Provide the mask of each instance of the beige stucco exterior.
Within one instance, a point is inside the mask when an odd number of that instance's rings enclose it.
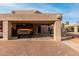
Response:
[[[69,33],[79,33],[78,29],[79,31],[79,24],[68,24],[70,25],[65,25],[65,28],[67,28],[70,30],[72,29],[69,29],[69,28],[73,28],[74,30],[71,32]]]
[[[54,27],[54,40],[57,41],[61,41],[61,19],[62,15],[60,14],[54,14],[46,13],[42,13],[38,11],[34,10],[29,10],[31,11],[13,11],[12,13],[6,14],[0,14],[0,21],[4,22],[3,23],[3,39],[6,40],[10,39],[11,37],[11,29],[12,23],[16,23],[21,22],[19,23],[23,22],[30,23],[34,25],[34,28],[38,26],[38,25],[49,25],[53,24],[54,25],[53,29]],[[34,32],[36,33],[35,30]],[[43,27],[44,27],[45,26],[43,26]],[[53,38],[53,37],[52,36],[52,38]]]

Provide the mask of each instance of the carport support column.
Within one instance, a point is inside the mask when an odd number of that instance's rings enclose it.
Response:
[[[8,35],[9,37],[8,32],[8,21],[3,21],[3,38],[4,40],[8,40]]]
[[[61,41],[61,22],[62,21],[58,20],[56,22],[55,20],[54,27],[54,41]]]

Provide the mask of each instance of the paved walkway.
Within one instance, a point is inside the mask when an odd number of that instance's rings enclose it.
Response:
[[[70,47],[78,52],[79,52],[79,38],[72,38],[72,39],[64,41],[62,41],[63,43]]]
[[[9,41],[5,40],[7,41],[4,40],[2,41],[0,41],[0,55],[10,55],[8,56],[12,55],[15,56],[13,55],[17,56],[15,55],[19,56],[17,55],[21,56],[19,55],[23,56],[21,55],[25,56],[23,55],[27,56],[25,55],[30,56],[70,56],[68,55],[72,56],[79,55],[79,53],[73,49],[64,44],[65,43],[54,41],[38,41],[24,40],[7,40]]]
[[[70,47],[78,52],[79,52],[79,44],[77,44],[71,41],[63,41],[63,43]]]

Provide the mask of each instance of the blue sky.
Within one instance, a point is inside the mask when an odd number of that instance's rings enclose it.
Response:
[[[43,12],[54,13],[62,13],[63,17],[63,21],[62,19],[63,22],[68,21],[71,23],[77,23],[78,20],[79,22],[79,4],[75,3],[46,3],[48,4],[44,3],[38,3],[40,4],[36,3],[30,3],[32,4],[28,3],[22,4],[24,3],[20,4],[22,3],[12,4],[11,3],[7,4],[0,3],[0,13],[7,13],[12,11],[13,10],[30,10],[28,9],[33,10],[31,9],[36,10],[38,10]]]

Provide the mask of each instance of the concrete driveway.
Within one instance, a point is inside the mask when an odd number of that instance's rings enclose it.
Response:
[[[66,55],[72,55],[70,56],[75,55],[79,55],[79,53],[71,48],[67,46],[61,42],[51,41],[38,41],[24,40],[10,40],[6,41],[8,40],[4,41],[6,40],[1,40],[0,43],[0,55],[6,56],[4,55],[8,56],[6,55],[11,56],[53,56]]]

